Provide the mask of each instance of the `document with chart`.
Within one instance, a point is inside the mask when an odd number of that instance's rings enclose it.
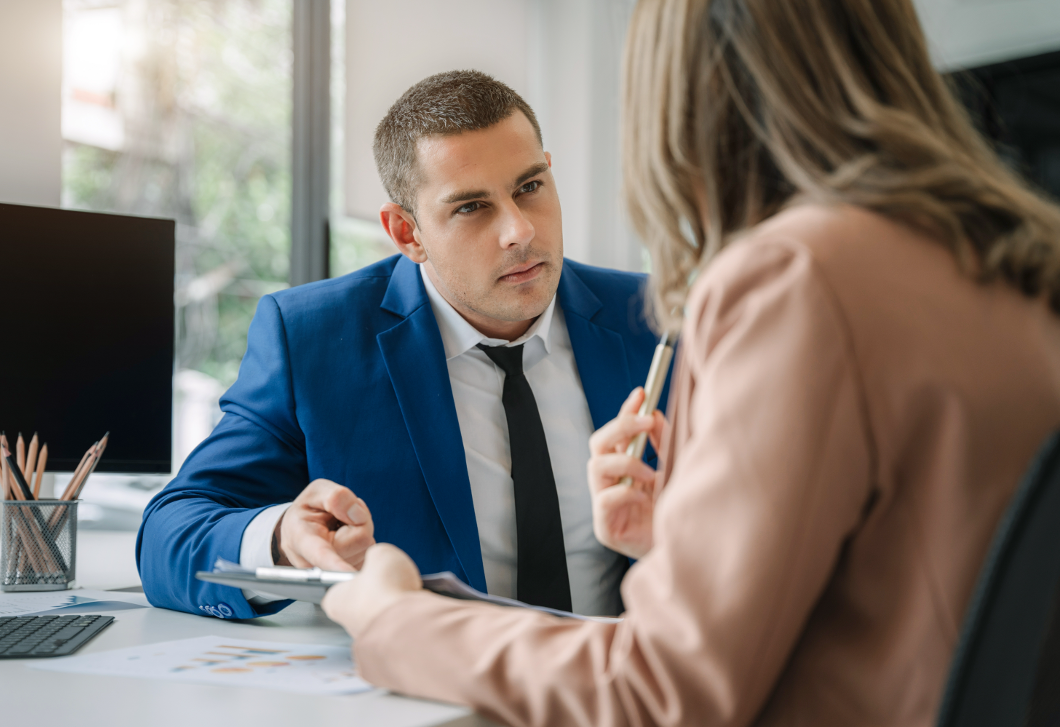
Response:
[[[356,675],[349,646],[338,646],[256,641],[214,636],[196,638],[144,645],[104,652],[31,663],[31,668],[50,671],[156,679],[226,686],[240,686],[318,695],[348,694],[370,690],[371,686]]]

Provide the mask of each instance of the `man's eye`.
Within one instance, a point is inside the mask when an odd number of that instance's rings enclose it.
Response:
[[[523,185],[520,189],[520,193],[530,193],[534,192],[541,186],[541,182],[538,180],[534,180]]]
[[[475,211],[481,207],[481,203],[476,201],[477,202],[471,202],[461,206],[455,211],[459,214],[469,214]]]

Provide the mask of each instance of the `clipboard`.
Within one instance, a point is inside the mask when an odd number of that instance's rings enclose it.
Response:
[[[283,566],[261,567],[252,570],[218,558],[213,571],[199,571],[194,575],[198,580],[241,589],[250,590],[277,598],[305,601],[320,604],[328,589],[337,583],[351,580],[358,575],[354,572],[323,571],[317,568],[303,569]],[[424,589],[445,596],[462,600],[479,601],[501,606],[535,610],[560,617],[611,623],[620,622],[621,618],[586,616],[565,611],[527,604],[516,600],[487,594],[473,588],[462,581],[450,571],[421,576]]]

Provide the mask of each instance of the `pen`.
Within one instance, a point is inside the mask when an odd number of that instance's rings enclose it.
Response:
[[[656,410],[672,357],[675,336],[669,333],[665,333],[656,347],[645,385],[645,397],[638,412],[639,416],[649,416]],[[642,458],[648,437],[648,432],[642,432],[631,441],[627,448],[626,455],[638,458]],[[627,476],[620,480],[619,485],[632,485],[632,478]]]
[[[324,584],[333,584],[351,580],[358,574],[354,572],[324,571],[318,568],[302,569],[283,566],[273,566],[271,567],[257,567],[254,575],[258,578],[278,580],[288,580],[294,582],[318,582]]]

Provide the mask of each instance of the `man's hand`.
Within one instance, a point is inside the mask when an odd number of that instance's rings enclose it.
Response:
[[[318,567],[325,570],[348,571],[359,569],[364,561],[364,554],[374,543],[374,526],[367,505],[348,488],[324,479],[318,479],[308,485],[285,512],[277,524],[275,532],[280,557],[276,565],[293,565],[301,568]]]
[[[345,628],[354,639],[358,638],[366,626],[380,613],[384,611],[403,596],[422,589],[422,581],[417,567],[410,557],[397,547],[386,543],[375,545],[368,549],[360,574],[356,578],[330,587],[323,600],[322,606],[328,617]]]
[[[644,389],[639,387],[630,394],[616,418],[596,431],[590,438],[591,457],[588,463],[588,478],[592,499],[594,532],[598,540],[606,547],[633,558],[642,558],[652,547],[652,522],[657,482],[655,471],[638,458],[627,456],[625,452],[632,439],[641,432],[648,432],[651,443],[658,450],[666,424],[665,417],[656,410],[652,416],[638,416],[637,412],[644,398]],[[620,480],[627,476],[632,478],[632,485],[620,485]]]

